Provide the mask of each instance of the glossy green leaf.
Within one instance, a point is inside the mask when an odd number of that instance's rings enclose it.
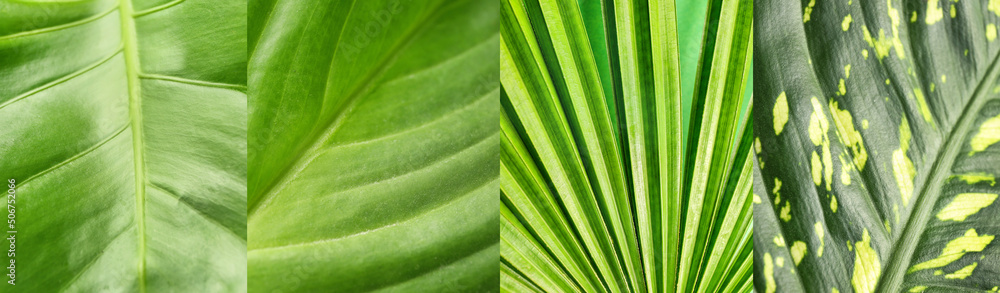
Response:
[[[307,1],[251,1],[249,21],[250,57],[250,117],[248,197],[248,272],[251,292],[349,292],[372,291],[430,292],[496,292],[500,282],[498,188],[499,120],[498,5],[497,1],[403,0]]]
[[[149,0],[16,1],[0,1],[0,154],[0,176],[15,180],[17,199],[13,203],[17,222],[3,230],[16,230],[16,285],[3,284],[3,292],[237,292],[246,290],[246,51],[245,2],[196,0],[181,1]]]
[[[1000,263],[1000,225],[995,178],[1000,172],[1000,147],[994,146],[1000,136],[1000,104],[998,83],[996,26],[1000,19],[998,1],[769,1],[758,1],[756,56],[756,132],[758,142],[754,174],[755,258],[755,289],[760,292],[969,292],[998,291]]]
[[[736,0],[684,3],[691,13],[706,15],[703,31],[678,33],[678,15],[686,14],[671,1],[511,0],[503,0],[501,12],[502,153],[500,185],[504,204],[501,230],[503,274],[500,290],[515,292],[679,292],[750,291],[751,260],[750,153],[752,129],[740,115],[750,71],[753,2]],[[683,95],[682,72],[691,71],[690,95]],[[689,100],[694,113],[686,120],[681,100]],[[681,61],[681,51],[694,56],[695,62]],[[696,53],[690,51],[692,41],[699,42]],[[690,125],[689,135],[685,135],[684,125]]]

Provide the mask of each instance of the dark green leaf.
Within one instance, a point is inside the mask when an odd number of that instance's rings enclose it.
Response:
[[[1000,137],[1000,101],[998,97],[996,24],[1000,21],[1000,4],[996,1],[769,1],[758,1],[756,52],[756,132],[758,139],[755,172],[755,286],[759,292],[916,292],[997,291],[1000,264],[1000,246],[994,238],[1000,231],[995,177],[1000,173],[1000,148],[994,145]]]

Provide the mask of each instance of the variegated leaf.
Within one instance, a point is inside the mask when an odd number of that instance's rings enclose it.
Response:
[[[755,288],[762,292],[917,292],[996,291],[1000,283],[1000,241],[995,239],[1000,232],[1000,204],[995,203],[1000,189],[995,180],[1000,168],[1000,92],[996,62],[1000,43],[996,40],[1000,11],[1000,1],[917,0],[860,1],[771,0],[757,2],[755,52],[757,157],[754,176],[755,250]]]

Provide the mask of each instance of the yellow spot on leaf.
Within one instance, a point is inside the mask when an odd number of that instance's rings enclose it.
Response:
[[[935,83],[931,82],[930,85],[930,92],[932,92],[932,94],[935,90],[935,85],[936,87]]]
[[[822,184],[822,164],[819,155],[813,150],[811,160],[811,171],[814,184],[818,186]]]
[[[998,196],[997,194],[982,193],[960,193],[936,215],[937,218],[942,221],[963,221],[968,217],[978,212],[982,209],[990,205],[996,200]]]
[[[786,242],[783,237],[779,235],[774,237],[773,242],[775,243],[777,247],[784,247],[786,246]]]
[[[939,21],[943,18],[943,10],[940,8],[938,0],[928,0],[927,3],[927,15],[925,20],[927,24],[931,25]]]
[[[838,208],[838,205],[836,196],[832,196],[831,202],[830,203],[830,207],[833,213],[836,213]]]
[[[888,233],[890,234],[892,233],[892,229],[888,220],[885,220],[884,223],[884,225]]]
[[[863,119],[862,122],[862,128],[864,129],[868,129],[869,125],[869,121],[867,119]]]
[[[979,236],[974,229],[968,229],[964,236],[959,237],[948,242],[942,251],[940,256],[935,258],[915,265],[908,270],[909,273],[922,270],[943,267],[961,258],[968,252],[981,252],[986,246],[992,242],[995,236],[991,235],[987,235]]]
[[[828,121],[825,115],[822,111],[821,107],[816,97],[812,98],[814,108],[814,112],[810,115],[809,136],[814,145],[819,146],[823,144],[824,136],[828,128]]]
[[[889,38],[885,36],[885,33],[883,29],[879,29],[878,39],[874,38],[869,31],[866,26],[862,26],[865,41],[874,49],[876,56],[880,61],[885,57],[889,55],[893,50],[897,53],[897,57],[901,59],[905,58],[902,44],[898,37]]]
[[[762,199],[756,194],[753,194],[753,203],[758,204],[762,203]]]
[[[831,287],[831,293],[840,293],[840,292],[837,288],[833,287],[832,289]]]
[[[774,106],[773,113],[773,121],[775,133],[776,135],[780,135],[784,128],[788,120],[788,107],[787,100],[785,92],[781,92],[777,98]]]
[[[816,253],[818,257],[822,257],[825,245],[825,231],[821,222],[816,222],[814,225],[814,231],[818,239],[819,239],[820,245],[817,249]]]
[[[790,202],[786,200],[785,205],[785,206],[781,208],[780,214],[780,218],[784,221],[787,222],[791,220],[790,209]]]
[[[953,273],[945,275],[946,280],[947,279],[964,279],[972,274],[974,270],[977,266],[979,262],[975,262],[970,265],[966,266],[961,269],[958,270]]]
[[[809,133],[810,139],[814,145],[822,147],[822,157],[814,153],[812,165],[814,182],[818,185],[820,184],[817,176],[819,168],[822,167],[822,176],[826,183],[826,188],[828,191],[832,189],[832,177],[833,173],[832,164],[832,158],[830,150],[830,142],[828,133],[829,129],[829,121],[823,111],[822,106],[815,96],[811,100],[814,110],[810,117]]]
[[[842,30],[844,31],[848,31],[850,27],[851,21],[852,23],[852,17],[849,13],[847,16],[845,16],[842,22]]]
[[[983,151],[990,146],[1000,141],[1000,114],[987,120],[981,125],[977,134],[971,140],[971,146],[972,150],[969,154],[969,157],[976,153]]]
[[[903,117],[899,129],[900,148],[893,152],[893,171],[904,205],[908,204],[913,191],[913,180],[915,176],[915,170],[911,160],[906,154],[908,150],[911,137],[910,127],[905,117]]]
[[[773,204],[778,205],[780,202],[780,189],[782,185],[782,181],[778,178],[774,178],[775,183],[775,187],[772,189],[772,193],[775,195],[775,203]]]
[[[996,183],[995,177],[993,175],[985,173],[971,173],[967,174],[964,174],[952,176],[953,178],[957,178],[964,181],[968,184],[976,184],[982,182],[989,181],[991,186],[994,186]]]
[[[914,10],[911,14],[910,22],[913,23],[915,23],[917,20],[917,12],[915,11]]]
[[[762,149],[761,148],[761,144],[758,136],[757,138],[756,136],[754,144],[755,150],[757,154],[761,153]]]
[[[853,163],[856,168],[863,171],[867,161],[868,155],[860,132],[857,131],[853,123],[853,118],[850,112],[846,110],[840,110],[837,102],[831,100],[830,107],[836,129],[836,132],[842,143],[850,149],[853,157]]]
[[[943,273],[943,271],[941,270],[935,270],[933,273],[933,275],[937,276],[938,275],[942,275]]]
[[[764,258],[764,264],[765,286],[765,293],[774,293],[776,289],[776,285],[774,277],[774,266],[772,258],[770,253],[765,253]]]
[[[913,293],[922,292],[928,288],[925,286],[916,286],[911,288],[910,288],[908,292]]]
[[[946,75],[941,75],[941,81],[943,84],[946,83]]]
[[[855,247],[855,260],[852,278],[852,286],[856,292],[873,292],[877,284],[881,271],[881,264],[876,252],[871,246],[871,239],[867,229],[863,229],[862,241],[856,242]]]
[[[995,24],[991,23],[987,25],[985,34],[988,41],[991,42],[995,40],[997,36],[997,29]]]
[[[846,87],[844,78],[839,80],[838,89],[838,95],[842,95],[840,96],[846,95]]]
[[[849,78],[850,74],[851,66],[851,64],[846,64],[844,68],[845,72],[845,79]]]
[[[988,4],[988,10],[993,12],[998,16],[1000,16],[1000,0],[990,0]]]
[[[804,10],[803,19],[803,23],[805,23],[809,21],[811,17],[811,13],[813,9],[815,4],[815,0],[810,0],[807,7]]]
[[[780,267],[784,267],[784,258],[782,257],[776,257],[775,260],[777,266]]]
[[[862,52],[862,54],[863,58],[867,60],[868,56],[869,58],[869,53],[867,49],[863,49]]]
[[[957,10],[954,4],[953,3],[950,7],[950,17],[952,18],[956,18],[957,14]]]
[[[887,8],[887,12],[890,19],[892,32],[893,36],[892,42],[896,48],[899,59],[903,59],[903,49],[901,41],[899,37],[900,33],[899,34],[900,16],[901,15],[900,11],[892,6],[893,0],[886,0]]]
[[[921,114],[925,121],[929,124],[936,128],[932,115],[922,92],[920,89],[914,89],[914,96],[916,97]]]
[[[801,261],[801,260],[807,253],[807,246],[805,242],[799,241],[795,241],[792,246],[790,250],[794,262],[797,266]]]

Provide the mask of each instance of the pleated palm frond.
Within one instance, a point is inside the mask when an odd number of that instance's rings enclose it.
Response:
[[[752,288],[752,130],[746,109],[752,94],[752,0],[685,1],[651,0],[501,0],[502,164],[501,290],[508,292],[750,292]]]

